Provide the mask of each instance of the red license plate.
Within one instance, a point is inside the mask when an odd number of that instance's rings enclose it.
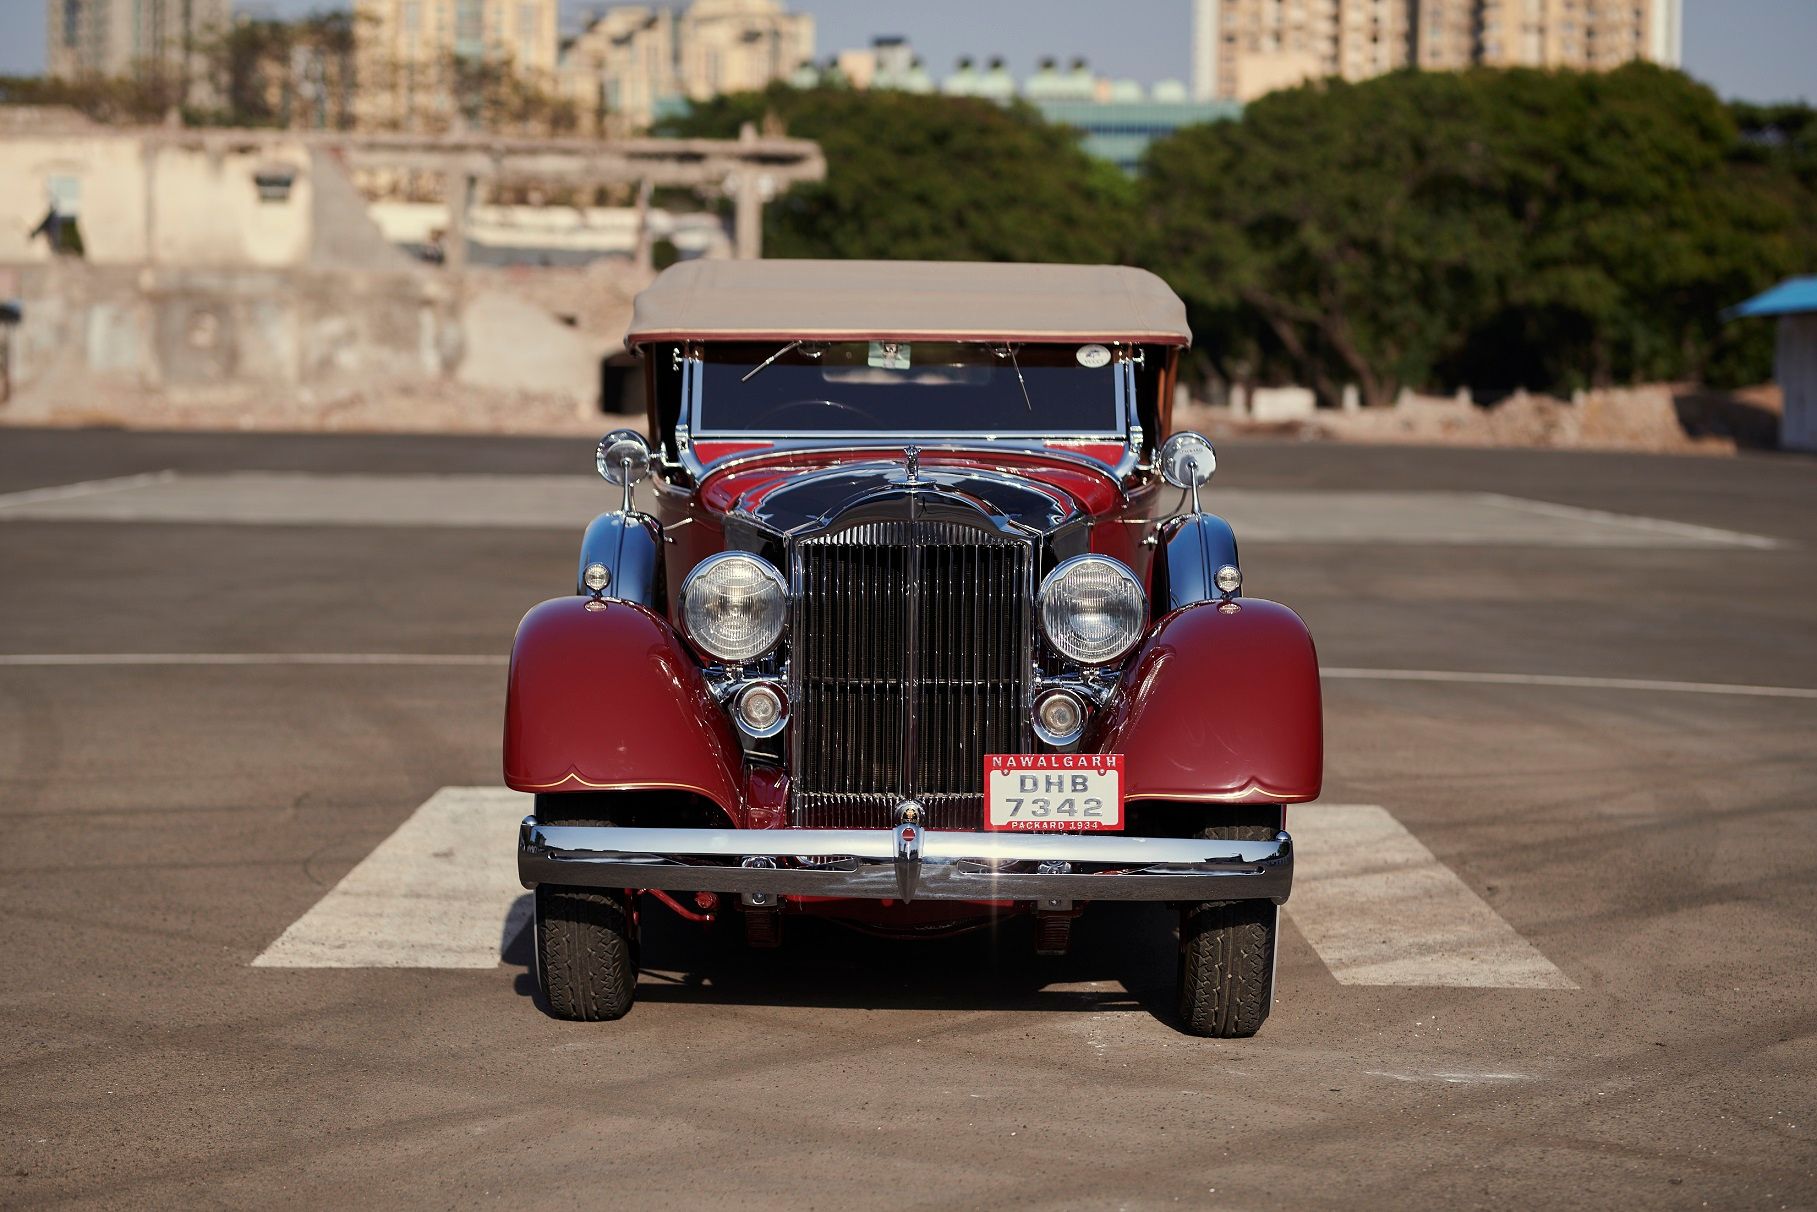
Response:
[[[1124,827],[1123,790],[1124,754],[1029,754],[1025,755],[988,755],[985,760],[985,830],[997,831],[1121,831]]]

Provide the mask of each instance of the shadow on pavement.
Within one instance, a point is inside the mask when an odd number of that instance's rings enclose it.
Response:
[[[1159,905],[1094,904],[1074,923],[1072,952],[1063,958],[1035,955],[1032,921],[1024,915],[955,937],[903,940],[880,938],[817,918],[788,915],[778,949],[754,949],[744,945],[737,916],[707,925],[687,922],[647,895],[641,908],[641,973],[637,996],[644,1003],[804,1007],[891,1010],[1023,1010],[1047,1012],[1095,1012],[1140,1009],[1171,1025],[1177,948],[1175,915]],[[516,993],[534,997],[532,933],[528,926],[530,896],[520,897],[508,917],[501,957],[505,964],[527,969],[513,982]]]

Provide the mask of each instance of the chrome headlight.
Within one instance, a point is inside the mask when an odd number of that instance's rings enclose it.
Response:
[[[1133,571],[1118,561],[1104,556],[1084,555],[1063,561],[1044,579],[1039,592],[1040,617],[1044,634],[1057,650],[1071,660],[1088,665],[1101,665],[1121,658],[1135,646],[1144,632],[1147,612],[1145,594]]]
[[[699,563],[684,581],[681,592],[682,622],[689,636],[697,646],[716,659],[740,664],[762,656],[774,647],[783,633],[786,610],[786,587],[780,574],[771,564],[757,557],[737,551],[717,554]]]

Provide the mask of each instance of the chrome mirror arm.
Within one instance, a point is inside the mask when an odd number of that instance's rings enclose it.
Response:
[[[1161,448],[1157,460],[1164,482],[1190,493],[1191,513],[1195,516],[1204,513],[1200,499],[1200,488],[1211,479],[1216,469],[1215,451],[1207,438],[1193,431],[1182,431],[1171,436]]]

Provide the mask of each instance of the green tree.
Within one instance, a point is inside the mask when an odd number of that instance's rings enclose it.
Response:
[[[799,186],[765,208],[765,250],[771,256],[794,257],[1115,262],[1126,258],[1132,196],[1123,174],[1083,153],[1073,132],[1046,124],[1031,110],[977,99],[836,88],[795,89],[779,84],[764,92],[719,97],[659,126],[659,134],[734,138],[745,123],[819,141],[829,165],[825,182]]]
[[[1635,63],[1610,73],[1507,71],[1393,75],[1359,84],[1324,82],[1269,95],[1250,106],[1241,121],[1187,129],[1151,147],[1143,184],[1146,260],[1187,298],[1215,366],[1230,379],[1289,377],[1311,384],[1328,401],[1353,381],[1369,404],[1386,403],[1401,386],[1569,389],[1578,385],[1759,371],[1722,328],[1719,311],[1812,256],[1798,208],[1799,187],[1785,167],[1748,157],[1730,114],[1708,90],[1675,72]]]
[[[0,77],[0,105],[71,107],[97,122],[145,125],[161,122],[169,111],[182,103],[182,83],[168,74],[144,73],[118,77],[85,76],[73,79],[49,77]]]

